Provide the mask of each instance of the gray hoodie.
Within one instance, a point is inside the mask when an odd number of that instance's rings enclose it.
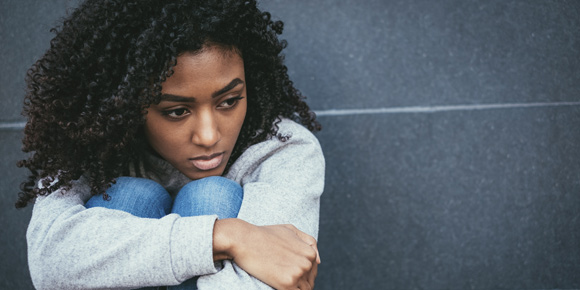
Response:
[[[85,209],[84,204],[91,196],[87,182],[82,178],[73,183],[73,188],[64,194],[56,192],[36,200],[27,233],[29,267],[34,286],[38,289],[133,289],[147,286],[176,285],[194,276],[200,276],[197,289],[272,289],[248,274],[231,261],[214,263],[212,250],[213,228],[217,216],[181,217],[173,213],[160,219],[139,218],[121,211],[102,208]],[[237,182],[243,187],[244,197],[238,217],[255,225],[292,224],[302,231],[316,238],[318,234],[320,196],[323,192],[325,163],[319,142],[307,129],[285,118],[279,125],[279,134],[292,137],[285,142],[272,138],[248,148],[231,167],[226,177]],[[145,176],[160,183],[172,194],[190,180],[165,161],[152,157],[148,160]]]

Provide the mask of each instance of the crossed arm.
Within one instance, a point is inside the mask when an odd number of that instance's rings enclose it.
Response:
[[[244,199],[237,219],[216,220],[215,216],[182,217],[172,214],[160,219],[139,218],[124,212],[102,208],[85,209],[84,204],[89,197],[87,185],[79,181],[64,195],[57,192],[37,200],[27,234],[29,265],[32,279],[36,289],[131,289],[155,285],[176,285],[194,276],[199,276],[197,289],[271,289],[310,289],[313,285],[320,259],[316,245],[318,230],[319,202],[324,184],[324,162],[318,143],[302,142],[300,138],[293,138],[281,148],[274,148],[262,158],[259,169],[253,168],[251,163],[244,164],[243,155],[232,168],[228,177],[243,185]],[[223,260],[223,268],[216,269],[213,260]],[[287,155],[300,157],[287,159]]]

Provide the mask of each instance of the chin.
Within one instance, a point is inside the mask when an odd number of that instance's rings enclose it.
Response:
[[[197,172],[190,174],[185,174],[187,177],[193,180],[203,179],[204,178],[212,176],[222,176],[223,173],[225,168],[218,168],[210,170],[207,171]]]

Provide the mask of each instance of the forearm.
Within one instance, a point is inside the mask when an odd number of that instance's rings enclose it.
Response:
[[[120,289],[156,285],[175,285],[192,276],[212,273],[216,271],[211,258],[211,235],[214,217],[182,218],[176,215],[171,215],[159,220],[138,218],[124,212],[99,208],[86,210],[80,201],[76,204],[66,197],[54,196],[42,201],[36,205],[27,234],[30,272],[37,289],[67,289],[76,288],[91,289],[114,288]],[[209,255],[206,262],[191,253],[197,250],[200,254],[205,244]],[[203,237],[204,227],[208,227],[208,237]],[[194,228],[199,229],[200,235],[191,234]]]

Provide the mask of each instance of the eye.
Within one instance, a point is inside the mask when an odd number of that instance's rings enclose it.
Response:
[[[240,100],[244,98],[244,97],[239,96],[237,97],[233,97],[226,100],[221,103],[220,103],[218,107],[222,109],[230,109],[236,106]]]
[[[166,110],[168,111],[163,111],[163,115],[170,117],[170,118],[179,119],[189,114],[188,110],[185,108],[176,108],[178,109]]]

